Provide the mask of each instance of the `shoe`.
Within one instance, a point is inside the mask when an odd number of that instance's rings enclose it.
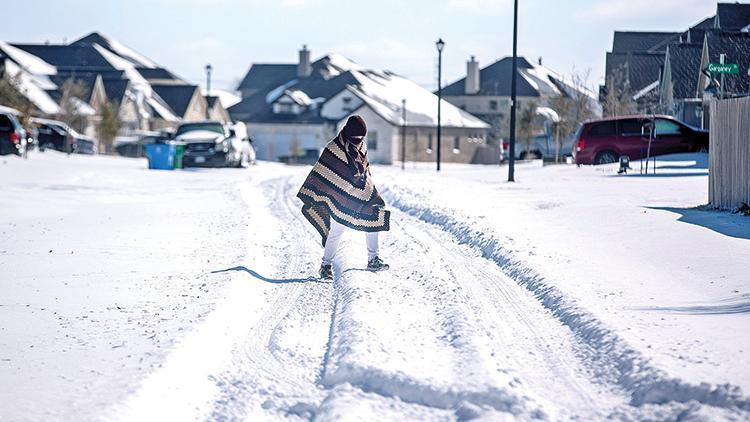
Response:
[[[389,265],[383,262],[379,257],[376,257],[369,261],[368,262],[367,269],[371,271],[378,271],[385,270],[389,269]]]
[[[333,278],[332,265],[321,265],[320,272],[319,271],[321,280],[322,279],[329,280],[333,280]]]

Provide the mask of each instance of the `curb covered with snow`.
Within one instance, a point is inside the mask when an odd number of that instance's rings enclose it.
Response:
[[[639,406],[652,403],[659,404],[671,401],[684,402],[695,401],[712,406],[750,410],[750,398],[745,397],[739,387],[728,384],[716,385],[705,383],[695,385],[673,377],[651,365],[650,361],[593,314],[583,308],[573,299],[517,256],[507,247],[508,243],[490,227],[483,227],[481,223],[452,210],[435,206],[417,193],[401,187],[382,186],[381,193],[388,203],[407,214],[434,225],[453,236],[458,242],[476,249],[482,256],[495,262],[509,276],[532,293],[559,321],[570,329],[578,339],[591,348],[595,364],[599,370],[613,371],[616,383],[630,394],[632,405]]]

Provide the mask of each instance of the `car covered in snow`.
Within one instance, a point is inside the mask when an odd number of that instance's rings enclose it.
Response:
[[[0,111],[0,155],[14,154],[23,155],[26,147],[27,135],[26,131],[16,117],[15,112],[11,109],[3,107]]]
[[[239,167],[246,166],[255,162],[255,151],[247,134],[245,125],[241,123],[231,125],[218,121],[201,121],[199,122],[186,122],[177,127],[174,136],[174,141],[185,143],[185,150],[183,160],[183,167]]]
[[[36,129],[36,137],[40,152],[48,149],[52,149],[64,152],[69,152],[83,154],[96,154],[98,151],[98,140],[79,133],[63,122],[53,120],[38,118],[34,118],[30,120]]]
[[[573,156],[576,164],[604,164],[617,162],[620,156],[627,156],[633,161],[644,157],[687,152],[708,152],[709,134],[706,130],[695,128],[666,115],[635,115],[593,120],[583,123],[578,129],[574,137]],[[655,127],[652,137],[651,127]]]

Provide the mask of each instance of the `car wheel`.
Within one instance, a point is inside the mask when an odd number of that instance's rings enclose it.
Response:
[[[39,146],[39,150],[40,152],[44,152],[47,149],[55,149],[54,146],[54,144],[50,143],[46,143]]]
[[[615,152],[607,150],[601,152],[597,154],[595,160],[595,164],[609,164],[617,162],[618,158]]]

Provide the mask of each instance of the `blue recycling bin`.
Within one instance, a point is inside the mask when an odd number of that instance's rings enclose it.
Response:
[[[160,143],[146,144],[146,153],[149,165],[148,169],[154,169],[171,170],[174,168],[175,146],[172,144]]]

